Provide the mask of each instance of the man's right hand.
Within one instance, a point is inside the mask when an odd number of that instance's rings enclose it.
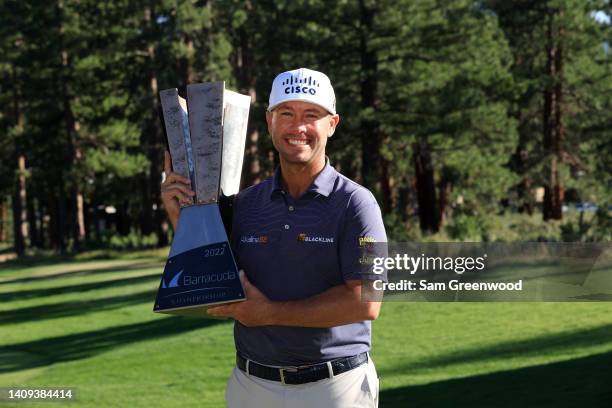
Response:
[[[168,151],[165,151],[164,170],[166,177],[164,181],[161,185],[161,198],[165,209],[172,224],[175,229],[178,221],[181,205],[192,204],[195,193],[190,189],[191,183],[189,179],[181,176],[172,172],[171,157]]]

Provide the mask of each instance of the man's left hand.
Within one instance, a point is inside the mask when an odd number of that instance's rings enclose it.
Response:
[[[240,279],[245,290],[246,300],[226,305],[212,307],[206,312],[212,316],[221,317],[228,317],[233,318],[248,327],[268,325],[273,324],[272,319],[274,311],[274,307],[273,302],[268,299],[262,292],[249,282],[243,270],[239,272]]]

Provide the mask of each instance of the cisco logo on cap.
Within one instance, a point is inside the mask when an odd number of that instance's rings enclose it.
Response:
[[[272,111],[277,106],[282,103],[292,101],[301,101],[316,104],[331,113],[336,115],[335,102],[335,94],[329,78],[323,73],[305,68],[300,68],[295,70],[283,72],[274,79],[270,95],[268,111]]]
[[[313,87],[320,87],[320,84],[314,79],[310,76],[301,79],[298,77],[294,77],[292,74],[289,78],[282,82],[282,85],[290,85],[285,88],[284,91],[285,94],[296,93],[307,93],[315,96],[317,90]]]

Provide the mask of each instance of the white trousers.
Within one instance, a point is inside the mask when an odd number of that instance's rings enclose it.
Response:
[[[367,363],[331,378],[309,383],[296,385],[284,385],[279,382],[266,380],[248,374],[235,367],[226,388],[225,399],[228,408],[362,408],[376,408],[378,404],[379,382],[375,367],[371,359]]]

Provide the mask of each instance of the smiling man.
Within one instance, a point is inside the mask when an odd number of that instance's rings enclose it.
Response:
[[[378,378],[369,353],[371,345],[371,321],[379,315],[380,303],[362,301],[362,279],[381,279],[365,275],[360,264],[362,242],[386,242],[386,236],[378,203],[369,191],[337,172],[330,164],[325,154],[326,145],[340,121],[336,111],[334,90],[328,77],[320,72],[301,68],[279,74],[274,80],[266,114],[268,129],[280,158],[280,164],[273,177],[240,192],[233,204],[232,245],[239,267],[245,271],[241,276],[247,297],[247,301],[210,308],[209,314],[235,318],[234,332],[238,363],[226,388],[226,401],[229,408],[322,407],[375,407],[378,403]],[[169,201],[188,197],[189,190],[186,185],[175,186],[167,185],[164,204],[179,205]],[[177,178],[174,184],[182,184]]]

